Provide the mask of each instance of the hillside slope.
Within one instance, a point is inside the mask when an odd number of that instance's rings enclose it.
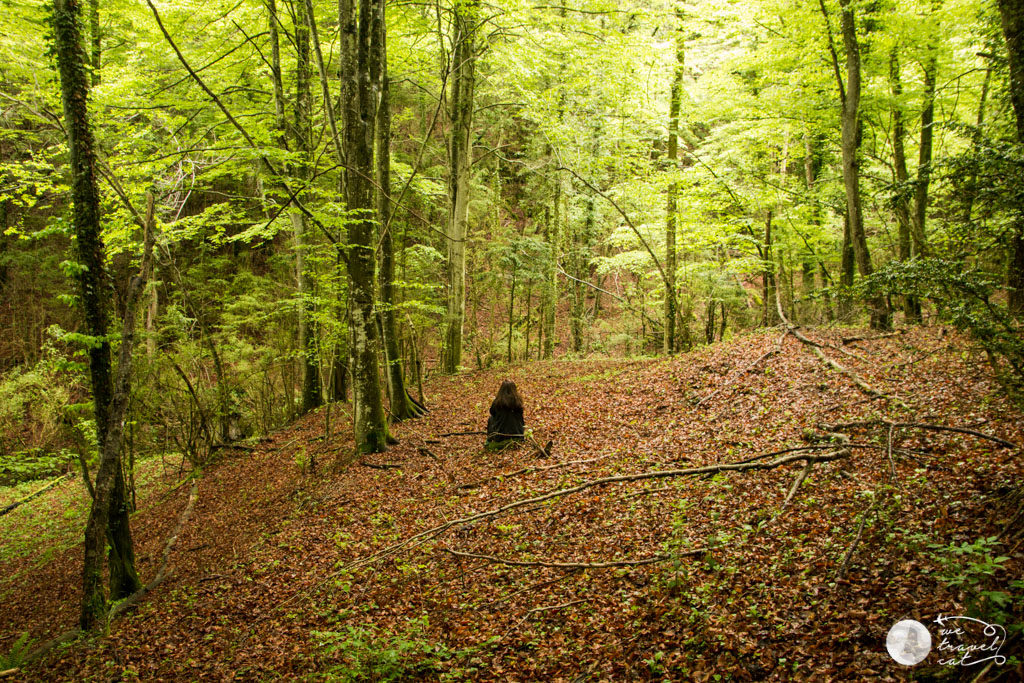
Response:
[[[775,355],[778,331],[754,335],[671,359],[547,362],[431,380],[426,386],[428,417],[394,427],[400,445],[347,467],[333,467],[351,453],[351,435],[343,431],[324,443],[322,412],[202,473],[194,508],[169,558],[174,572],[133,612],[114,623],[108,636],[54,651],[26,673],[30,679],[265,679],[280,676],[508,680],[709,680],[714,673],[736,680],[905,680],[908,671],[885,654],[886,632],[900,618],[929,622],[940,614],[967,614],[972,591],[1013,591],[1009,580],[1024,574],[1019,534],[1002,532],[1020,506],[1021,452],[971,434],[882,424],[838,428],[855,444],[848,456],[815,464],[784,507],[805,461],[740,473],[670,476],[594,486],[439,531],[392,552],[377,554],[424,531],[516,501],[602,477],[734,463],[793,448],[818,447],[755,459],[756,464],[837,452],[818,425],[874,420],[967,427],[1017,444],[1024,443],[1024,416],[999,395],[983,360],[965,352],[962,339],[914,329],[903,335],[842,346],[839,333],[810,332],[828,354],[890,397],[869,397],[846,376],[828,369],[790,335]],[[0,654],[25,630],[42,639],[74,625],[81,547],[61,547],[0,565]],[[144,581],[153,574],[190,493],[172,466],[143,489],[134,525]],[[518,382],[536,442],[554,441],[550,458],[528,445],[496,453],[483,450],[481,431],[494,390],[506,375]],[[43,509],[59,519],[62,504],[81,484],[73,483],[0,520],[5,539]],[[948,547],[1000,536],[980,553],[1008,556],[987,576],[971,568],[979,553],[955,554]],[[1022,622],[1019,589],[1015,603],[1002,618]],[[544,566],[557,564],[623,563],[614,567]],[[942,674],[935,653],[922,665]],[[961,587],[939,577],[967,576]]]

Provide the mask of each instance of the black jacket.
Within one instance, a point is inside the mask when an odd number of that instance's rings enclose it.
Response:
[[[513,439],[519,439],[523,438],[525,425],[522,408],[518,410],[508,409],[497,409],[491,406],[487,427],[487,442],[498,442]]]

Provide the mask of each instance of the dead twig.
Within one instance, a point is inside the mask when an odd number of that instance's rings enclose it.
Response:
[[[864,529],[873,512],[884,496],[884,493],[877,491],[873,492],[873,498],[872,502],[862,515],[855,537],[847,551],[841,564],[836,578],[840,580],[845,578],[849,565],[851,559],[862,538]]]
[[[823,423],[819,424],[820,428],[830,431],[835,431],[854,428],[886,425],[895,428],[913,428],[937,431],[943,431],[966,434],[994,442],[1005,448],[1014,449],[1021,448],[1017,444],[998,437],[965,427],[955,427],[916,422],[894,422],[882,419],[859,421],[833,424]]]
[[[864,393],[874,398],[880,398],[892,400],[901,406],[906,407],[903,402],[874,388],[856,373],[830,358],[822,352],[819,344],[809,339],[800,332],[798,328],[789,321],[782,308],[781,300],[777,298],[776,305],[780,317],[790,333],[803,344],[826,366],[846,376]]]
[[[381,470],[385,470],[400,469],[403,465],[392,463],[372,463],[363,461],[358,464],[364,467]]]
[[[528,466],[509,473],[493,475],[480,480],[459,485],[457,488],[461,490],[466,489],[476,488],[491,481],[499,479],[507,479],[521,475],[566,467],[574,465],[587,464],[592,463],[610,457],[610,455],[605,455],[600,457],[574,461],[568,461],[547,466]]]
[[[857,336],[845,337],[841,340],[844,345],[862,341],[872,341],[882,339],[890,338],[904,334],[905,330],[901,329],[892,332],[875,335]]]
[[[457,551],[447,547],[442,547],[443,551],[459,557],[484,560],[496,564],[521,567],[539,567],[575,570],[615,568],[648,565],[668,561],[675,557],[690,556],[698,556],[708,552],[709,548],[702,548],[673,555],[658,555],[653,557],[636,560],[626,560],[586,563],[572,563],[548,561],[531,561],[511,560],[488,555]]]
[[[797,492],[799,488],[810,472],[813,467],[813,462],[808,461],[805,466],[800,472],[796,478],[784,502],[780,511],[780,514],[787,509]]]

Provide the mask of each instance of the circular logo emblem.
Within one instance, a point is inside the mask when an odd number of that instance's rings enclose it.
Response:
[[[890,628],[886,640],[886,647],[891,657],[897,662],[906,666],[913,666],[924,660],[931,650],[931,637],[926,627],[918,621],[909,619],[900,621]]]

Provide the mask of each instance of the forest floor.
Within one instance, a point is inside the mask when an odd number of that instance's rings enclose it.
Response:
[[[104,635],[51,649],[42,660],[13,675],[34,680],[208,679],[459,680],[898,680],[1021,679],[1020,635],[1003,646],[1005,665],[940,666],[938,649],[914,669],[900,666],[886,653],[886,632],[900,618],[918,619],[937,636],[934,618],[979,609],[1006,628],[1023,621],[1019,578],[1024,575],[1020,514],[1021,451],[970,434],[882,424],[839,428],[854,446],[823,442],[820,424],[875,420],[963,427],[1024,444],[1024,415],[1001,395],[982,356],[966,352],[964,339],[931,329],[842,345],[843,331],[806,331],[828,355],[887,396],[876,398],[824,364],[790,334],[774,354],[781,332],[769,330],[669,359],[552,361],[431,379],[425,386],[429,416],[393,427],[401,444],[348,466],[352,435],[344,430],[325,442],[323,412],[309,416],[250,451],[227,456],[199,476],[194,506],[173,547],[169,577]],[[0,519],[0,664],[26,631],[37,644],[75,625],[80,578],[80,512],[86,500],[80,481],[71,479]],[[192,491],[175,462],[156,460],[141,484],[133,526],[144,582],[153,575]],[[527,443],[501,452],[484,451],[482,431],[493,395],[504,376],[516,380],[526,405],[527,426],[538,444],[553,442],[549,458]],[[750,471],[670,476],[597,485],[463,524],[454,521],[596,478],[741,462],[765,454],[815,445],[820,449],[772,455],[751,462],[778,466]],[[806,462],[789,456],[841,457],[815,463],[785,506]],[[415,535],[448,523],[448,527],[395,549]],[[589,569],[572,564],[651,562]]]

